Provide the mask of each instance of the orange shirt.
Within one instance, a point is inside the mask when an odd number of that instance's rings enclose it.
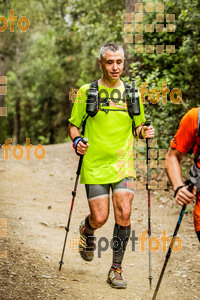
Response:
[[[181,121],[177,131],[175,135],[170,144],[172,148],[174,148],[180,152],[184,154],[188,152],[190,148],[194,148],[193,149],[194,154],[196,154],[197,149],[199,142],[200,144],[200,139],[197,135],[197,131],[198,123],[197,125],[198,119],[198,109],[200,108],[193,108],[185,114]]]
[[[191,147],[193,149],[193,153],[196,154],[197,149],[200,142],[200,138],[196,135],[198,135],[197,131],[198,125],[198,109],[200,108],[193,108],[187,113],[185,115],[182,119],[180,123],[179,127],[175,135],[170,144],[172,148],[174,148],[180,152],[184,154],[188,152]],[[195,207],[193,212],[194,220],[195,232],[200,231],[200,193],[198,193],[197,196],[197,200],[195,204]],[[198,166],[200,169],[200,161],[198,161]]]

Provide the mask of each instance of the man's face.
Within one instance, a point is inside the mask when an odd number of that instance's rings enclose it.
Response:
[[[115,52],[109,51],[105,51],[105,57],[101,60],[99,59],[100,70],[101,69],[102,69],[104,77],[109,80],[111,81],[115,81],[119,78],[123,71],[124,63],[124,59],[122,55],[122,53],[120,50]]]

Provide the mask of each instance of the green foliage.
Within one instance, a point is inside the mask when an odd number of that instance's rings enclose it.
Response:
[[[78,87],[99,77],[100,73],[98,66],[98,56],[100,45],[110,41],[121,42],[123,30],[122,22],[123,18],[123,3],[113,1],[112,10],[108,10],[108,1],[101,0],[96,3],[92,1],[85,2],[81,0],[75,1],[28,1],[22,1],[9,1],[9,7],[4,8],[4,13],[9,16],[10,8],[13,8],[17,16],[25,15],[29,18],[31,25],[28,31],[24,33],[20,32],[15,23],[15,33],[7,32],[1,34],[5,39],[4,43],[0,41],[0,47],[3,59],[9,59],[6,69],[6,74],[8,78],[8,94],[5,98],[4,105],[8,107],[8,118],[1,118],[0,129],[1,133],[0,143],[4,142],[7,137],[15,136],[16,143],[24,142],[26,137],[31,138],[31,143],[54,143],[63,142],[67,134],[67,120],[70,116],[72,104],[68,97],[70,90]],[[10,41],[7,47],[5,41]]]
[[[147,99],[146,109],[146,113],[150,115],[154,125],[159,144],[163,148],[169,148],[169,143],[173,136],[183,115],[191,108],[199,106],[200,102],[198,93],[199,89],[200,65],[200,3],[197,1],[184,0],[172,1],[165,0],[165,14],[175,14],[176,31],[171,33],[165,31],[161,33],[144,33],[144,40],[146,45],[175,45],[176,51],[174,54],[165,53],[159,54],[135,54],[132,47],[129,48],[133,62],[130,66],[132,68],[131,79],[136,81],[138,86],[141,86],[142,82],[148,82],[148,89],[155,88],[160,91],[162,86],[162,82],[166,82],[169,89],[178,88],[182,93],[183,102],[177,105],[171,102],[168,93],[168,100],[167,104],[162,104],[162,97],[158,104],[151,104]],[[144,24],[155,24],[156,14],[155,12],[144,14]],[[160,1],[151,1],[156,3]]]
[[[0,44],[0,57],[1,75],[8,75],[8,93],[2,104],[8,107],[8,117],[0,117],[0,143],[4,142],[7,137],[15,137],[17,143],[23,143],[26,137],[30,137],[32,143],[54,143],[63,142],[67,135],[68,119],[71,113],[72,103],[68,96],[70,91],[79,87],[100,77],[101,73],[98,66],[99,47],[107,42],[123,43],[123,21],[125,8],[123,1],[110,1],[106,0],[92,1],[74,0],[62,1],[40,1],[36,0],[30,1],[21,0],[21,1],[8,0],[0,4],[1,14],[8,18],[10,9],[14,9],[15,14],[18,18],[23,15],[28,17],[31,25],[28,31],[24,33],[19,31],[15,21],[15,31],[11,33],[8,28],[4,33],[0,33],[1,37]],[[170,95],[167,96],[167,104],[162,104],[162,96],[158,104],[150,104],[146,95],[145,113],[149,115],[156,130],[156,137],[161,148],[169,148],[169,143],[175,132],[182,116],[192,107],[199,106],[200,44],[200,5],[199,1],[180,0],[174,1],[164,0],[165,6],[165,13],[176,14],[176,31],[172,33],[144,33],[145,44],[156,45],[162,45],[175,44],[177,51],[173,54],[134,54],[133,44],[128,47],[129,51],[125,50],[127,63],[124,81],[136,80],[137,87],[141,87],[142,82],[148,82],[148,91],[154,88],[161,90],[162,82],[166,82],[169,89],[177,88],[182,92],[183,102],[177,105],[173,104],[170,100]],[[155,23],[155,12],[144,14],[144,24],[150,24]]]

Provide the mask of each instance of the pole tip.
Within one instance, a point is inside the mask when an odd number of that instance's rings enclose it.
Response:
[[[63,261],[60,261],[59,264],[59,270],[60,272],[63,264],[64,264]]]
[[[149,276],[149,281],[150,289],[151,291],[151,285],[153,277],[151,276]]]

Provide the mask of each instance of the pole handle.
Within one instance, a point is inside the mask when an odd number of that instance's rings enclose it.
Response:
[[[80,175],[81,169],[83,158],[85,156],[81,155],[79,161],[78,168],[76,174],[79,175]],[[82,141],[84,144],[88,144],[87,143],[89,140],[88,139],[84,137]]]
[[[149,127],[151,123],[151,120],[149,119],[147,119],[143,126],[145,126]],[[149,138],[146,139],[147,149],[147,153],[149,149],[149,141],[148,143],[149,139]]]
[[[149,119],[147,119],[144,125],[144,126],[148,126],[146,127],[150,126],[151,122],[151,120]]]
[[[82,141],[84,144],[87,144],[89,140],[88,139],[84,137]]]
[[[193,185],[191,181],[188,185],[188,191],[190,191],[192,193],[194,185]]]

